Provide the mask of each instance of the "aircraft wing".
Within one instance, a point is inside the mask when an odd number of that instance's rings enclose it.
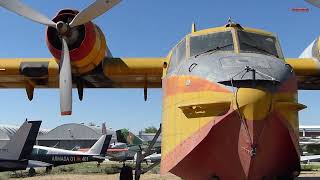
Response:
[[[53,58],[14,58],[16,59],[10,58],[12,59],[0,59],[0,87],[5,88],[24,88],[29,86],[44,87],[49,88],[58,87],[58,77],[59,69],[57,64]]]
[[[297,77],[298,84],[298,88],[304,90],[319,90],[320,88],[320,38],[317,38],[312,42],[308,45],[298,58],[289,58],[285,59],[288,64],[293,68]]]
[[[32,160],[28,160],[28,167],[31,168],[41,167],[45,167],[54,166],[52,164],[40,161]]]
[[[293,69],[294,70],[297,77],[298,84],[298,88],[301,90],[319,90],[320,88],[320,64],[317,59],[309,58],[290,58],[286,59],[286,61]]]
[[[301,156],[300,159],[301,162],[316,162],[320,161],[320,155],[311,155],[309,156]]]
[[[162,88],[162,78],[165,61],[165,58],[107,58],[104,62],[103,66],[103,70],[106,77],[112,81],[114,87],[133,88],[141,88],[145,87],[156,88]]]
[[[311,145],[309,144],[313,145],[316,144],[320,144],[319,142],[299,142],[300,147],[301,146],[306,145]]]
[[[107,160],[108,158],[107,157],[97,156],[91,156],[94,158],[101,160]]]
[[[84,81],[83,86],[86,88],[142,88],[146,87],[151,88],[161,88],[161,82],[163,67],[166,58],[108,58],[106,57],[100,65],[90,72],[79,76]],[[0,88],[26,88],[30,87],[35,88],[59,88],[59,67],[54,58],[12,58],[4,59],[0,59]],[[74,78],[73,87],[76,87],[76,80]],[[76,76],[78,75],[73,72]]]

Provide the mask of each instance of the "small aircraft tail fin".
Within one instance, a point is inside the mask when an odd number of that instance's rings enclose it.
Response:
[[[41,123],[41,121],[25,121],[21,127],[19,128],[15,134],[10,140],[4,147],[0,149],[0,158],[5,159],[16,160],[27,159],[28,157],[31,153],[36,140]]]
[[[103,135],[99,138],[99,140],[85,153],[90,154],[94,154],[102,156],[105,156],[107,150],[109,146],[112,136],[113,135],[105,135],[107,134]]]
[[[299,58],[316,58],[320,56],[318,56],[319,54],[319,38],[318,38],[312,42],[310,42],[312,43],[308,45],[300,55]]]
[[[117,139],[118,142],[125,143],[129,145],[139,145],[143,144],[144,140],[143,140],[128,130],[126,129],[121,129],[116,131]]]

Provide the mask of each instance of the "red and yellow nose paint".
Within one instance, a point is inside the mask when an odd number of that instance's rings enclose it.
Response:
[[[163,80],[164,97],[163,105],[162,157],[161,172],[164,173],[169,171],[186,179],[209,179],[216,176],[222,179],[261,179],[262,177],[285,176],[300,170],[300,157],[298,145],[298,111],[305,107],[297,102],[297,90],[295,78],[289,79],[281,85],[275,93],[262,88],[239,88],[233,91],[218,83],[210,82],[199,77],[187,76],[171,76]]]

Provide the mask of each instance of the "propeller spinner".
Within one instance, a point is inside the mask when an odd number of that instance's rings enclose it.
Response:
[[[106,12],[120,2],[122,0],[97,0],[88,7],[76,15],[70,23],[60,21],[56,23],[47,17],[29,7],[18,0],[0,0],[0,6],[9,10],[10,11],[36,22],[56,29],[61,39],[62,47],[60,65],[59,85],[60,91],[60,105],[61,115],[71,115],[72,111],[72,74],[71,69],[70,54],[68,44],[67,44],[69,32],[70,32],[71,28],[85,24],[91,21]]]

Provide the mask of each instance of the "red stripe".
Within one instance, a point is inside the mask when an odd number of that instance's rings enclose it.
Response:
[[[72,111],[63,111],[65,112],[61,112],[61,114],[62,116],[67,115],[71,115],[72,113]]]
[[[309,12],[309,9],[307,8],[292,8],[291,10],[295,12]]]

